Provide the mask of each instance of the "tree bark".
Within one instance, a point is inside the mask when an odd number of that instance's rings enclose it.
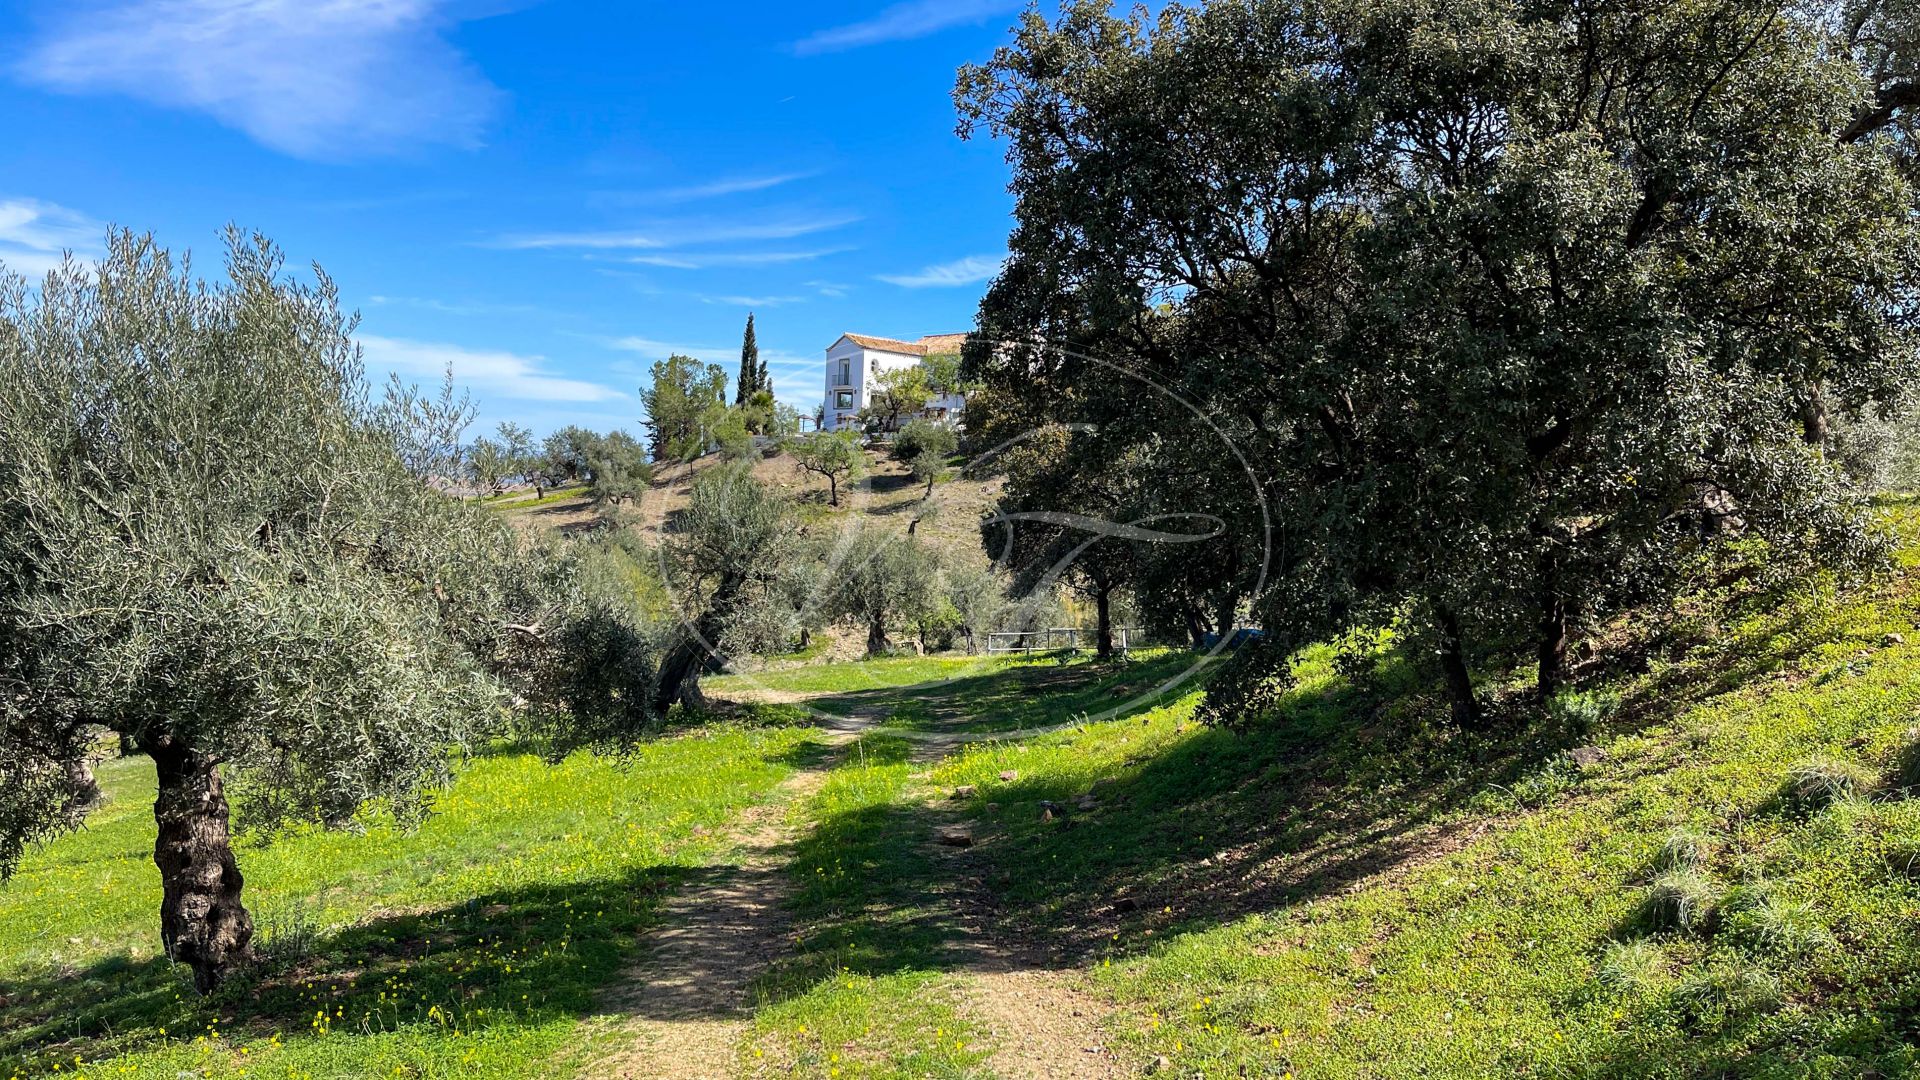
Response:
[[[885,653],[887,646],[887,641],[884,618],[869,619],[867,646],[867,656],[878,656]]]
[[[1539,630],[1537,690],[1542,704],[1549,702],[1560,689],[1569,645],[1569,622],[1567,605],[1564,598],[1550,592],[1544,598]]]
[[[67,800],[63,809],[69,820],[77,825],[102,802],[102,794],[95,776],[93,758],[84,755],[66,764],[65,769],[68,788]]]
[[[159,789],[154,809],[158,832],[154,857],[162,879],[161,936],[168,958],[191,967],[197,991],[207,995],[251,957],[253,921],[241,901],[243,882],[231,845],[229,811],[217,762],[170,735],[143,737],[142,746],[155,763]]]
[[[679,639],[663,660],[655,692],[654,707],[657,716],[665,716],[674,703],[683,702],[690,708],[699,709],[705,707],[705,698],[698,684],[698,675],[708,656],[701,634],[689,633]]]
[[[1205,622],[1201,615],[1192,607],[1187,607],[1183,613],[1183,617],[1193,651],[1200,651],[1206,648],[1205,638],[1207,633]]]
[[[1830,432],[1830,423],[1823,392],[1819,385],[1815,384],[1807,389],[1801,400],[1800,407],[1803,441],[1807,444],[1818,448],[1826,445]]]
[[[1103,661],[1110,660],[1113,655],[1113,639],[1111,622],[1110,587],[1101,587],[1096,594],[1096,659]]]
[[[1475,728],[1481,725],[1484,719],[1465,657],[1461,631],[1455,614],[1449,608],[1437,607],[1435,611],[1436,621],[1441,632],[1439,659],[1450,697],[1454,722],[1464,728]]]
[[[1216,616],[1217,633],[1223,642],[1230,641],[1237,627],[1238,593],[1228,592],[1218,604]]]
[[[830,485],[830,506],[837,509],[839,506],[837,490],[837,478],[829,472],[828,477]]]

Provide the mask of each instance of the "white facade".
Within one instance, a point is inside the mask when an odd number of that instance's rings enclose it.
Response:
[[[956,352],[964,335],[934,335],[911,342],[846,333],[826,350],[824,401],[821,429],[831,431],[858,427],[857,412],[866,407],[879,386],[878,377],[883,372],[911,367],[922,362],[930,353]],[[965,406],[964,395],[949,394],[929,404],[928,414],[943,418],[955,417]]]

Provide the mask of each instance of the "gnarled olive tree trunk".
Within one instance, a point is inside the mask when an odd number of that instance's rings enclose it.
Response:
[[[161,937],[168,958],[192,968],[196,989],[207,995],[249,958],[254,926],[241,900],[243,881],[230,843],[230,816],[217,763],[176,738],[162,735],[141,740],[143,747],[155,763],[158,781],[155,815],[158,831],[154,859],[162,877]]]

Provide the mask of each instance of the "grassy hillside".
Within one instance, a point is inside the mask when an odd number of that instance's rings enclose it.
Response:
[[[791,496],[800,506],[803,520],[810,524],[853,518],[903,533],[917,514],[925,514],[914,535],[930,543],[974,555],[980,548],[977,519],[998,497],[1001,479],[972,480],[955,473],[936,484],[931,500],[925,497],[925,485],[915,481],[905,465],[877,452],[867,450],[859,476],[840,484],[841,507],[829,508],[827,483],[817,476],[799,471],[792,458],[782,453],[755,461],[754,473],[764,483]],[[594,524],[599,518],[583,489],[561,489],[537,500],[529,491],[491,501],[487,504],[517,522],[536,527],[572,529]],[[709,455],[690,463],[661,465],[650,488],[632,514],[634,526],[654,536],[688,503],[695,477],[719,463],[719,455]]]
[[[1194,724],[1195,685],[1159,690],[1191,662],[1181,653],[1146,654],[1114,668],[1048,659],[891,659],[711,680],[713,692],[753,701],[758,725],[700,727],[656,745],[627,767],[580,755],[557,767],[513,752],[471,761],[420,832],[305,833],[241,852],[270,960],[254,982],[210,1002],[194,1001],[182,976],[155,957],[145,762],[115,762],[105,773],[114,801],[89,829],[38,851],[0,897],[0,1075],[567,1076],[620,1031],[595,1017],[641,1006],[616,992],[663,895],[705,888],[704,867],[728,862],[722,824],[801,769],[821,775],[785,805],[783,952],[759,973],[730,1057],[740,1077],[1020,1077],[1037,1054],[1065,1076],[1470,1077],[1895,1077],[1920,1071],[1920,555],[1911,547],[1896,577],[1868,586],[1735,584],[1659,624],[1622,627],[1615,674],[1598,673],[1549,720],[1471,736],[1456,732],[1419,662],[1384,648],[1360,669],[1309,649],[1282,709],[1240,735]],[[1086,1025],[1056,1037],[1017,1026],[1024,1016]],[[828,752],[833,715],[865,729]],[[969,846],[937,842],[959,828]]]

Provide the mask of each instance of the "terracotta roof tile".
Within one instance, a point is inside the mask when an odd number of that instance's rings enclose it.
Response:
[[[864,348],[924,357],[928,352],[927,345],[911,343],[899,340],[850,333],[843,335]]]
[[[970,334],[964,333],[949,333],[923,336],[917,344],[925,347],[929,355],[934,355],[959,352]]]

